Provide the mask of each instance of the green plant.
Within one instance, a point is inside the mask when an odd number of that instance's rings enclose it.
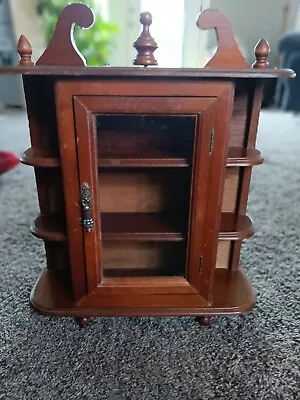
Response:
[[[118,29],[117,25],[108,22],[104,20],[95,4],[95,0],[86,0],[80,1],[91,7],[95,13],[95,23],[90,29],[84,30],[77,26],[75,27],[74,34],[75,41],[78,48],[85,58],[89,66],[101,66],[107,64],[109,61],[109,57],[114,47]],[[57,20],[63,8],[71,2],[67,0],[40,0],[36,8],[37,12],[43,19],[45,28],[45,39],[48,44],[54,31]]]

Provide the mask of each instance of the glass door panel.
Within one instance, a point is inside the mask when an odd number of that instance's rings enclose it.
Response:
[[[120,288],[129,295],[131,289],[142,295],[146,292],[153,294],[188,293],[203,292],[207,299],[213,268],[213,262],[206,262],[206,255],[214,252],[214,246],[205,247],[205,238],[211,234],[210,226],[212,219],[205,219],[209,188],[211,164],[211,141],[217,101],[208,90],[207,96],[200,97],[136,96],[73,96],[74,105],[80,186],[89,183],[91,191],[91,215],[94,221],[93,229],[83,231],[88,292],[101,295],[119,293]],[[210,211],[218,207],[218,197],[210,199]]]
[[[140,164],[143,165],[148,162],[151,167],[157,161],[161,160],[162,165],[165,165],[169,160],[170,166],[180,166],[180,164],[186,164],[191,163],[196,117],[192,116],[174,116],[152,115],[108,115],[102,114],[96,116],[97,144],[98,158],[100,165],[114,165],[123,164],[135,166],[134,161],[140,159]]]
[[[104,277],[133,277],[186,276],[188,227],[194,136],[197,123],[197,116],[171,115],[136,115],[96,114],[95,118],[98,170],[98,192],[102,246],[102,273]]]

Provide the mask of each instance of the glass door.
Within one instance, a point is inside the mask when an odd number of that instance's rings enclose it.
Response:
[[[95,114],[94,119],[96,134],[98,166],[98,194],[101,222],[102,244],[102,267],[103,277],[136,277],[185,276],[187,247],[190,192],[194,136],[199,117],[192,115],[171,115],[144,113],[146,114]]]
[[[112,285],[110,292],[118,293],[118,287],[127,284],[130,288],[138,286],[142,292],[144,286],[151,281],[151,292],[162,292],[163,286],[168,294],[169,289],[181,291],[182,285],[186,285],[186,291],[194,292],[198,277],[192,271],[191,265],[197,260],[197,272],[201,261],[204,241],[205,211],[207,200],[210,163],[209,144],[214,114],[214,99],[190,98],[128,97],[124,98],[88,96],[74,96],[74,102],[77,146],[79,161],[79,170],[81,185],[89,184],[94,225],[85,229],[86,259],[87,274],[91,287],[95,290],[95,276],[97,276],[97,290],[106,292],[107,284]],[[95,252],[91,254],[91,241],[95,246]],[[206,151],[201,150],[205,144]]]
[[[72,269],[73,288],[76,300],[86,301],[85,305],[98,304],[110,307],[125,303],[146,306],[149,298],[159,306],[182,304],[183,297],[198,307],[209,302],[212,287],[221,212],[221,205],[226,156],[226,144],[233,93],[231,84],[192,82],[177,86],[172,83],[146,82],[128,86],[128,82],[111,82],[76,83],[63,82],[58,85],[57,92],[61,151],[65,190],[68,236]],[[76,175],[78,184],[77,189],[74,183]]]

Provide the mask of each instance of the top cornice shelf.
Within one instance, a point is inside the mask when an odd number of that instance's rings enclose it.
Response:
[[[147,77],[198,78],[278,78],[287,78],[295,76],[295,71],[288,69],[258,69],[246,68],[232,69],[188,68],[167,68],[149,67],[145,68],[137,67],[87,67],[81,66],[77,67],[67,66],[29,66],[27,67],[19,66],[13,67],[0,67],[0,74],[42,75],[64,76],[101,77],[105,77],[109,76],[114,77]]]
[[[140,20],[143,27],[140,35],[134,43],[137,55],[134,61],[135,65],[148,68],[135,67],[87,67],[85,59],[76,47],[73,35],[74,25],[78,25],[83,28],[89,28],[93,24],[95,16],[92,10],[86,5],[82,3],[73,3],[65,7],[60,15],[52,38],[44,52],[34,65],[31,59],[32,49],[30,41],[22,34],[18,43],[18,51],[20,55],[20,67],[0,67],[0,74],[10,74],[60,76],[105,77],[109,76],[138,77],[154,77],[219,78],[263,78],[292,77],[296,74],[291,70],[269,69],[268,57],[270,50],[268,42],[261,38],[255,48],[255,60],[251,67],[241,52],[237,44],[229,21],[225,15],[216,9],[208,9],[201,11],[197,17],[196,22],[199,28],[205,30],[215,29],[218,45],[215,53],[204,68],[183,69],[169,68],[153,68],[157,63],[154,53],[158,46],[151,34],[149,28],[152,23],[152,15],[148,12],[141,13]]]

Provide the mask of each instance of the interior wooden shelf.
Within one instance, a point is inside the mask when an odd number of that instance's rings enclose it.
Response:
[[[227,163],[227,167],[241,166],[242,167],[252,166],[262,164],[264,160],[260,153],[261,152],[254,148],[252,148],[230,147],[228,150]]]
[[[178,273],[178,268],[175,272],[168,269],[158,268],[115,268],[113,269],[108,269],[104,270],[104,277],[107,278],[115,278],[113,279],[120,278],[137,278],[162,277],[177,276],[184,275]],[[184,266],[183,269],[184,271]]]
[[[20,162],[24,164],[36,167],[59,167],[60,165],[60,161],[58,156],[53,154],[52,154],[50,150],[46,148],[42,148],[32,147],[28,149],[21,155],[20,160]]]
[[[104,316],[108,315],[121,316],[159,316],[170,315],[174,316],[187,315],[220,315],[239,314],[251,310],[255,303],[255,296],[250,281],[242,268],[233,272],[223,269],[217,269],[215,272],[215,281],[213,287],[212,300],[211,304],[200,308],[191,301],[187,301],[186,294],[166,295],[152,295],[155,300],[155,305],[149,306],[147,295],[131,296],[126,297],[127,303],[138,298],[140,307],[132,307],[124,306],[124,300],[123,296],[118,296],[120,301],[119,308],[113,308],[109,307],[110,297],[102,297],[101,301],[102,307],[95,308],[82,306],[73,302],[70,284],[70,280],[60,273],[55,272],[44,269],[31,293],[30,301],[34,310],[42,314],[52,316],[80,316],[84,315],[95,316]],[[177,305],[174,306],[175,299]],[[193,296],[187,296],[192,299]]]
[[[190,164],[186,158],[182,157],[176,157],[170,153],[161,151],[155,151],[155,153],[147,152],[136,154],[133,152],[125,154],[104,154],[98,157],[98,167],[142,167],[188,167]],[[24,164],[36,167],[60,167],[60,162],[58,156],[52,155],[48,149],[34,148],[29,148],[20,156],[20,161]]]
[[[187,158],[176,155],[170,151],[166,150],[156,149],[116,149],[98,154],[98,166],[101,167],[186,167],[190,165],[190,164]]]
[[[101,213],[102,237],[103,240],[119,240],[158,241],[181,241],[186,239],[184,231],[176,221],[168,216],[159,214],[145,213]],[[231,213],[222,213],[219,240],[242,240],[254,235],[254,228],[251,221],[248,216],[244,215],[237,216]],[[59,214],[53,214],[47,216],[41,215],[37,218],[31,228],[31,231],[33,235],[44,240],[53,241],[66,241],[67,237],[65,225],[63,217]]]
[[[149,241],[153,240],[158,241],[181,241],[185,239],[183,230],[179,223],[171,216],[153,213],[101,213],[101,220],[102,238],[105,240],[140,240]]]

